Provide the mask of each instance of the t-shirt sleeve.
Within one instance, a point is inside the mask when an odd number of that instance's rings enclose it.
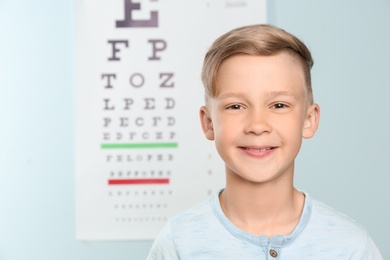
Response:
[[[154,242],[148,255],[147,260],[172,260],[179,259],[173,240],[172,235],[170,222],[168,222],[166,226],[162,229],[154,241]]]
[[[366,260],[383,260],[383,258],[379,250],[370,236],[368,236],[367,244],[366,245],[365,254],[366,254],[364,258]]]

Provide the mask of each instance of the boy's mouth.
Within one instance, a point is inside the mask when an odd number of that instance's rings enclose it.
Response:
[[[263,152],[275,149],[277,147],[264,147],[260,148],[246,147],[238,147],[241,149],[250,151],[259,152]]]

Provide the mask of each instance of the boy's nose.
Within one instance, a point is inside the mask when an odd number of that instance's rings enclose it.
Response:
[[[260,135],[265,132],[269,132],[268,133],[272,131],[272,128],[265,114],[257,111],[252,111],[248,116],[246,124],[244,130],[246,134],[249,134]]]

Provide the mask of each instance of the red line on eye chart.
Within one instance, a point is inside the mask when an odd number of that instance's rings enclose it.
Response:
[[[136,178],[138,179],[109,179],[108,182],[109,185],[143,185],[162,184],[169,184],[169,178],[154,178],[144,179],[140,179]]]

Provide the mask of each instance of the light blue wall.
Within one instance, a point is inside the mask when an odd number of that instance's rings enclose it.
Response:
[[[74,99],[75,92],[73,72],[74,64],[73,2],[69,0],[0,0],[0,129],[0,260],[31,259],[81,260],[90,259],[99,260],[144,259],[151,245],[151,241],[131,242],[75,242],[74,124],[75,120]],[[332,0],[324,1],[302,0],[270,0],[268,4],[269,22],[282,27],[295,34],[308,44],[314,56],[313,82],[316,100],[322,107],[322,119],[320,129],[315,139],[305,142],[297,164],[297,186],[355,219],[367,228],[380,248],[385,259],[390,259],[390,192],[390,105],[390,0]]]

